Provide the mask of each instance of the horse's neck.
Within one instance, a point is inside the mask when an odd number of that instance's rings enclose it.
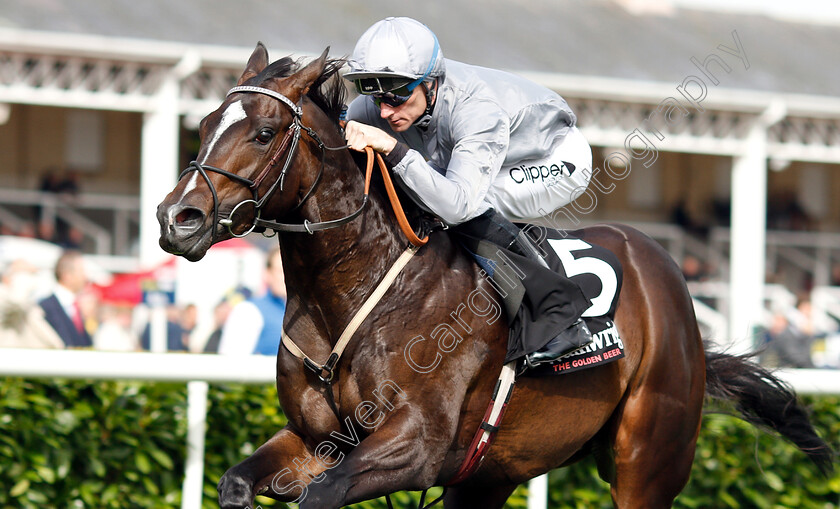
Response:
[[[334,342],[343,329],[405,247],[406,243],[395,225],[396,220],[387,215],[387,207],[380,195],[372,191],[369,201],[362,215],[344,226],[318,232],[313,235],[296,233],[284,234],[280,240],[288,293],[302,312],[316,321],[319,329],[323,329]],[[337,219],[353,213],[362,203],[364,183],[362,178],[347,179],[346,175],[354,173],[354,169],[339,170],[345,178],[331,178],[336,168],[327,168],[318,189],[301,207],[301,217],[313,222]],[[352,162],[349,157],[338,155],[335,160]]]

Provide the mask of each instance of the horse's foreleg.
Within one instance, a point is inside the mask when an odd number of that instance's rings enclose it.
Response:
[[[324,469],[318,467],[318,463],[313,461],[313,455],[307,448],[299,435],[285,426],[248,458],[229,469],[222,477],[218,485],[219,501],[221,509],[240,509],[252,506],[255,495],[259,494],[285,501],[294,501],[305,495],[306,485]]]
[[[317,484],[310,484],[307,496],[300,503],[300,508],[334,509],[357,502],[379,497],[397,491],[426,489],[434,484],[448,445],[451,441],[451,432],[440,427],[455,428],[443,422],[447,419],[423,415],[420,410],[404,407],[395,412],[388,421],[365,439],[353,444],[353,437],[358,436],[358,424],[348,418],[345,422],[348,444],[354,447],[337,465],[324,473],[325,478]],[[442,435],[449,435],[445,440]]]

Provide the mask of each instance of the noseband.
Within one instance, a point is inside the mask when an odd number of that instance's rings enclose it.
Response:
[[[238,86],[229,90],[227,96],[236,93],[260,93],[279,100],[290,108],[293,114],[293,121],[286,132],[279,146],[267,164],[253,180],[241,176],[223,169],[193,161],[188,166],[179,176],[179,180],[192,171],[197,171],[206,182],[213,196],[213,225],[211,233],[214,241],[216,237],[216,225],[220,224],[228,229],[229,233],[235,237],[244,237],[259,227],[276,231],[304,232],[313,233],[320,230],[341,226],[356,218],[363,210],[368,200],[367,194],[358,210],[347,216],[336,220],[312,223],[306,220],[301,224],[286,224],[261,219],[260,215],[263,208],[277,189],[283,191],[286,174],[296,154],[302,129],[318,144],[321,152],[319,173],[301,200],[291,211],[300,207],[312,193],[320,180],[324,169],[325,150],[341,150],[347,147],[326,147],[314,130],[301,124],[302,108],[280,93],[263,87],[247,86]],[[251,189],[253,197],[242,201],[233,207],[226,217],[220,217],[219,204],[217,192],[208,175],[208,171],[220,174]],[[253,204],[255,208],[255,215],[253,223],[245,232],[238,234],[233,231],[233,216],[239,208],[246,204]],[[285,151],[286,158],[278,177],[263,196],[259,197],[259,188]]]

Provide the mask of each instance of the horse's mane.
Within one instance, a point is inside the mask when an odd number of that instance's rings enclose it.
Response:
[[[338,76],[338,72],[345,63],[344,59],[327,59],[323,73],[317,78],[308,91],[307,96],[331,119],[337,124],[346,98],[346,89]],[[272,63],[256,76],[247,81],[258,84],[273,78],[282,78],[290,76],[302,68],[303,64],[301,60],[295,60],[287,56]]]

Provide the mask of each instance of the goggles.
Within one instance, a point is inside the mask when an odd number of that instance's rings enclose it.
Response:
[[[378,77],[380,78],[364,78],[355,80],[356,89],[361,95],[371,95],[378,108],[383,102],[392,107],[397,107],[403,104],[410,99],[413,89],[423,80],[411,80],[404,78]]]
[[[381,108],[381,103],[384,103],[392,107],[396,107],[400,106],[406,102],[411,98],[412,93],[408,91],[406,95],[403,95],[392,92],[381,94],[373,94],[372,97],[376,106]]]

